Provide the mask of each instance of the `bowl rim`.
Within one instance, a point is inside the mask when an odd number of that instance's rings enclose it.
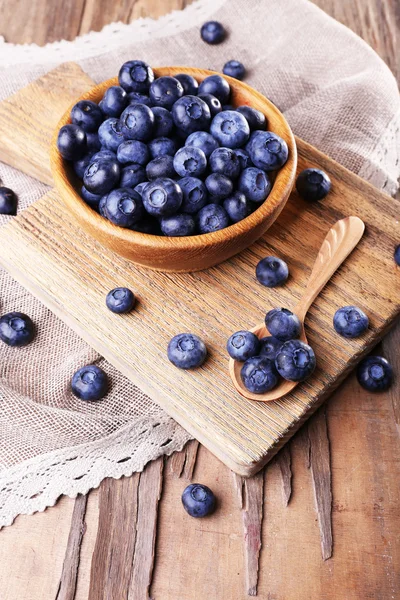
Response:
[[[119,85],[118,77],[113,77],[94,86],[75,100],[61,118],[56,126],[51,143],[50,154],[51,169],[56,188],[60,192],[63,199],[67,198],[70,209],[74,203],[79,216],[92,228],[99,230],[104,234],[144,248],[180,250],[191,250],[211,246],[221,242],[221,233],[225,242],[232,241],[239,235],[252,230],[266,220],[277,208],[283,199],[288,197],[293,186],[297,167],[297,149],[294,135],[284,116],[275,105],[262,94],[246,83],[225,75],[216,71],[184,66],[165,66],[152,68],[156,77],[184,73],[203,79],[211,75],[218,75],[223,76],[234,90],[243,89],[268,107],[266,114],[267,120],[272,113],[279,120],[285,132],[281,136],[287,143],[289,150],[289,157],[284,166],[277,173],[271,190],[266,200],[252,213],[246,218],[223,229],[204,234],[177,237],[148,234],[117,226],[103,217],[84,202],[70,181],[65,167],[64,160],[58,150],[57,145],[58,132],[62,126],[71,123],[70,113],[73,106],[80,100],[91,100],[102,95],[109,86]]]

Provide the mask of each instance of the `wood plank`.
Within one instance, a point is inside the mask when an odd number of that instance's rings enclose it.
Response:
[[[246,589],[248,596],[257,596],[259,561],[261,546],[261,531],[263,516],[264,482],[264,474],[262,470],[256,475],[244,480],[244,500],[242,512],[244,536]]]
[[[276,456],[276,462],[280,470],[282,482],[282,490],[283,500],[286,507],[290,500],[292,491],[292,487],[291,483],[292,477],[291,465],[291,461],[290,444],[286,444],[279,452]]]

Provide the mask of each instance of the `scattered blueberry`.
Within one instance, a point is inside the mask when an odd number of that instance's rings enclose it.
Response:
[[[238,148],[244,145],[248,141],[250,134],[250,129],[247,121],[243,115],[233,110],[226,110],[217,114],[213,119],[210,128],[211,133],[223,147],[232,148]]]
[[[71,111],[71,119],[72,123],[78,126],[86,132],[96,132],[104,119],[104,114],[103,112],[96,103],[89,100],[81,100],[74,105]]]
[[[368,356],[361,361],[357,368],[357,377],[358,381],[362,387],[371,392],[377,392],[386,391],[391,386],[393,379],[393,370],[389,362],[385,358],[378,356]]]
[[[400,244],[396,246],[394,253],[394,259],[397,265],[400,266]]]
[[[120,169],[117,161],[107,161],[103,159],[96,159],[90,163],[85,172],[83,178],[83,182],[86,189],[94,194],[103,195],[107,193],[116,186],[120,178]]]
[[[202,131],[196,131],[188,136],[185,142],[185,146],[192,146],[201,149],[204,153],[207,158],[211,155],[211,153],[219,147],[218,143],[215,139],[210,133]]]
[[[216,499],[211,489],[204,485],[195,483],[187,486],[183,492],[182,497],[182,503],[185,510],[191,517],[202,518],[212,513],[215,509]]]
[[[72,378],[71,385],[73,394],[82,400],[89,401],[96,401],[102,399],[107,393],[109,387],[107,375],[102,369],[95,365],[87,365],[76,371]]]
[[[308,344],[296,339],[292,339],[283,344],[276,355],[275,362],[276,369],[283,378],[290,381],[303,381],[309,377],[314,371],[316,364],[316,358],[313,350]]]
[[[281,341],[276,338],[272,336],[267,336],[260,339],[260,346],[259,355],[268,358],[273,361],[275,361],[276,356],[278,352],[282,345],[282,341]]]
[[[150,215],[158,217],[170,216],[177,212],[182,203],[183,194],[176,182],[168,178],[160,178],[151,182],[144,188],[142,196],[144,206],[146,210]]]
[[[256,276],[258,281],[263,285],[267,287],[275,287],[285,283],[289,275],[288,265],[280,258],[272,256],[269,256],[259,261],[256,267]]]
[[[113,312],[118,314],[130,312],[133,308],[135,303],[135,297],[131,290],[127,288],[123,287],[118,287],[113,289],[107,294],[106,299],[106,305],[109,310]]]
[[[213,117],[217,114],[222,111],[222,107],[221,103],[218,98],[217,98],[211,94],[199,94],[198,97],[202,99],[208,106],[210,110],[211,116],[212,117]]]
[[[98,133],[101,144],[104,149],[109,150],[116,153],[119,145],[124,141],[124,137],[121,129],[121,125],[119,119],[115,118],[109,118],[103,122],[99,128]]]
[[[262,394],[275,388],[278,382],[278,374],[273,361],[265,357],[259,356],[247,359],[241,369],[241,378],[244,385],[251,393]]]
[[[292,340],[299,337],[301,332],[301,324],[297,316],[289,310],[284,308],[276,308],[271,310],[266,314],[265,321],[266,326],[271,335],[282,341]]]
[[[150,66],[144,62],[139,60],[132,60],[123,64],[119,72],[118,78],[121,87],[125,89],[128,92],[134,92],[147,93],[151,84],[154,80],[154,73]]]
[[[229,337],[227,344],[227,350],[231,358],[243,362],[250,358],[259,354],[260,342],[258,338],[254,333],[244,330],[240,330]]]
[[[201,33],[201,37],[206,43],[211,44],[218,44],[222,42],[225,38],[226,32],[223,26],[220,22],[216,21],[208,21],[202,25],[200,33]]]
[[[201,234],[214,232],[218,230],[222,229],[228,226],[229,222],[229,218],[227,213],[223,207],[216,204],[208,204],[201,209],[197,215],[198,223],[198,228]]]
[[[177,182],[181,189],[182,190],[183,198],[181,209],[184,213],[191,214],[195,214],[208,203],[208,197],[207,190],[203,182],[197,178],[188,176],[181,179]]]
[[[257,136],[254,137],[249,150],[250,157],[255,166],[268,171],[279,169],[285,164],[288,158],[288,147],[285,141],[275,133],[268,131],[265,132],[259,131]]]
[[[173,132],[174,126],[172,115],[170,111],[162,107],[158,106],[151,107],[155,118],[153,133],[154,137],[167,137]]]
[[[244,65],[240,62],[236,60],[231,60],[224,64],[223,73],[228,76],[241,80],[245,77],[246,71]]]
[[[236,179],[239,175],[241,168],[241,164],[236,152],[229,148],[219,147],[213,151],[209,158],[209,164],[210,170],[214,173],[220,173],[232,179]]]
[[[245,195],[239,191],[235,191],[233,195],[227,198],[223,202],[223,206],[232,222],[235,223],[240,221],[247,217],[249,213],[249,209],[247,200]]]
[[[168,76],[163,76],[154,80],[151,84],[149,94],[151,99],[155,106],[159,106],[170,109],[177,100],[183,96],[184,92],[184,88],[178,79]]]
[[[199,95],[204,94],[210,94],[216,97],[220,101],[222,105],[227,103],[229,99],[231,91],[229,84],[226,79],[219,75],[211,75],[207,77],[200,83],[198,91]]]
[[[196,226],[192,215],[188,214],[177,214],[170,216],[161,218],[160,221],[161,230],[165,236],[177,237],[194,235]]]
[[[138,164],[133,163],[128,165],[121,170],[121,175],[120,179],[119,186],[125,188],[133,188],[137,186],[137,185],[146,181],[146,171],[144,167]]]
[[[155,118],[151,109],[147,106],[143,104],[131,104],[123,112],[120,118],[120,127],[124,138],[144,141],[148,141],[152,136]]]
[[[296,182],[296,188],[300,196],[309,201],[314,202],[321,200],[329,193],[331,187],[331,183],[330,179],[326,173],[319,169],[309,168],[302,171],[298,176]]]
[[[266,130],[266,118],[264,114],[260,111],[249,106],[245,105],[242,105],[236,108],[237,112],[240,112],[246,119],[249,125],[251,131],[258,130]]]
[[[128,96],[126,92],[122,87],[118,86],[112,86],[106,90],[101,101],[99,105],[103,112],[107,117],[119,117],[124,109],[127,107],[129,101]]]
[[[57,147],[62,157],[67,160],[78,160],[84,156],[87,150],[87,140],[86,135],[83,129],[77,125],[73,124],[69,124],[63,126],[59,131],[57,141]]]
[[[249,200],[256,203],[262,203],[268,196],[272,187],[271,181],[266,173],[261,169],[254,167],[248,167],[242,171],[239,178],[238,187],[239,190],[244,193]]]
[[[168,345],[168,359],[177,367],[184,369],[189,369],[199,367],[205,361],[207,354],[207,350],[203,341],[196,335],[188,333],[184,333],[176,335],[172,338]]]
[[[182,73],[174,76],[182,85],[184,91],[184,95],[197,95],[198,87],[198,83],[195,78],[188,74]]]
[[[35,333],[35,327],[30,317],[23,313],[19,312],[10,312],[0,317],[0,339],[9,346],[16,347],[24,346],[28,344],[33,340]]]
[[[232,195],[233,191],[233,184],[231,180],[227,177],[219,173],[213,173],[207,177],[205,181],[205,185],[210,196],[211,203],[217,203],[222,200]]]
[[[130,164],[135,163],[144,166],[148,163],[150,159],[150,155],[149,148],[145,143],[137,140],[126,140],[118,146],[117,153],[117,158],[119,163],[124,164]]]
[[[172,117],[175,125],[183,134],[188,135],[193,132],[207,129],[209,127],[211,120],[211,114],[208,106],[200,97],[188,95],[190,96],[184,96],[175,102],[172,108]]]
[[[361,309],[355,306],[346,306],[337,310],[333,319],[334,330],[342,336],[348,338],[355,338],[360,336],[368,329],[369,321],[368,317]]]
[[[0,214],[11,215],[16,215],[17,211],[17,203],[18,203],[16,194],[10,188],[4,187],[0,187]]]
[[[207,158],[202,150],[193,146],[184,146],[177,151],[174,157],[174,161],[173,162],[175,171],[182,177],[190,176],[197,177],[201,176],[205,171],[207,167]]]
[[[174,140],[170,138],[166,137],[158,137],[160,138],[155,138],[149,142],[148,147],[150,151],[151,157],[152,159],[157,158],[161,156],[167,155],[174,156],[176,149],[176,144]]]
[[[111,191],[107,196],[104,211],[108,219],[113,223],[121,227],[129,228],[140,220],[144,215],[143,205],[141,196],[132,189],[124,188],[119,188]]]
[[[159,178],[172,178],[176,177],[176,173],[174,167],[174,160],[172,156],[168,155],[164,155],[152,160],[147,164],[146,169],[146,174],[149,181]]]

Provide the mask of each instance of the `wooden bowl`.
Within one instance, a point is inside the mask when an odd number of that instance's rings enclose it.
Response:
[[[236,106],[246,104],[263,112],[268,120],[268,129],[278,134],[287,142],[289,149],[289,157],[287,162],[277,174],[271,191],[267,199],[258,209],[245,219],[222,230],[207,234],[183,237],[169,237],[149,235],[118,227],[99,215],[87,205],[79,195],[79,182],[71,167],[59,154],[56,143],[58,131],[64,125],[70,122],[70,109],[65,113],[59,122],[52,141],[51,154],[51,166],[55,185],[62,198],[82,228],[94,238],[113,251],[135,263],[156,270],[174,272],[187,272],[205,269],[220,263],[243,250],[263,235],[276,219],[284,207],[294,183],[297,161],[297,153],[294,137],[288,124],[278,109],[262,95],[247,85],[233,78],[226,77],[232,89],[231,103]],[[174,75],[182,72],[190,74],[200,81],[215,72],[207,70],[183,67],[163,67],[154,69],[156,76]],[[119,84],[116,77],[94,87],[80,98],[99,102],[107,88]]]

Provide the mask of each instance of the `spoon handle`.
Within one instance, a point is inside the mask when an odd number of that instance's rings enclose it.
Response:
[[[295,312],[299,317],[304,319],[309,308],[320,292],[342,263],[356,246],[360,240],[364,232],[365,226],[363,222],[360,218],[354,216],[350,216],[336,222],[334,226],[330,229],[322,244],[309,279],[306,289],[296,308]]]

